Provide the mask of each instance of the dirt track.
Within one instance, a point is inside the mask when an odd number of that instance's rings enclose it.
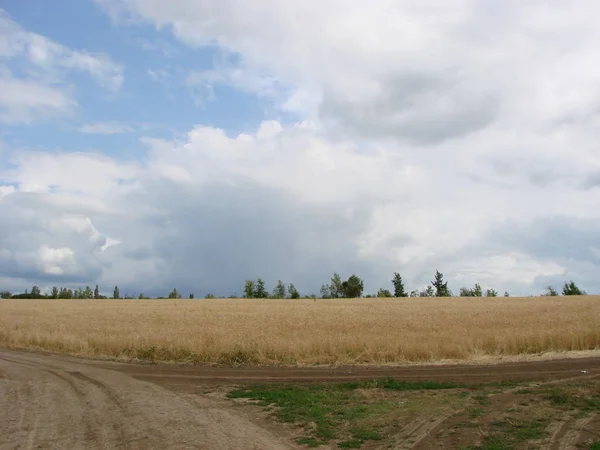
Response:
[[[305,382],[368,379],[386,377],[407,380],[416,379],[466,381],[471,383],[510,380],[546,380],[578,377],[584,369],[594,376],[600,372],[600,357],[491,365],[419,366],[392,368],[376,368],[356,367],[295,369],[287,368],[234,368],[123,364],[114,362],[86,360],[45,354],[0,350],[0,449],[64,448],[75,449],[109,448],[144,449],[152,448],[261,449],[288,449],[297,448],[290,437],[281,428],[267,423],[224,400],[202,394],[201,386],[209,384],[240,384],[250,382]]]

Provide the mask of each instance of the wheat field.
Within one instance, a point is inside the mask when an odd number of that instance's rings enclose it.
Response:
[[[511,356],[600,349],[600,296],[577,297],[497,298],[431,298],[328,300],[253,300],[239,299],[193,300],[0,300],[0,347],[44,350],[74,355],[131,360],[173,361],[200,364],[310,365],[333,364],[401,364],[453,360],[470,361]]]

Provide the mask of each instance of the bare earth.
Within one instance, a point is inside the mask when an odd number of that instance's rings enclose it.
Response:
[[[252,409],[206,392],[202,387],[260,382],[303,382],[355,380],[391,377],[401,380],[433,380],[464,381],[470,383],[515,380],[547,381],[597,377],[600,372],[600,357],[510,363],[473,365],[389,367],[290,368],[246,368],[127,364],[114,362],[88,360],[46,354],[0,350],[0,449],[64,448],[73,449],[119,448],[126,449],[290,449],[297,448],[290,429],[267,421]]]

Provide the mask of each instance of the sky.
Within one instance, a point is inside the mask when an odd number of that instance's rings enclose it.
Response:
[[[244,280],[262,277],[270,290],[278,279],[294,283],[302,295],[314,293],[337,272],[344,278],[356,273],[365,281],[365,294],[391,287],[393,272],[400,272],[408,290],[425,288],[439,269],[453,292],[475,283],[514,295],[535,295],[571,279],[590,293],[600,293],[600,28],[596,25],[600,6],[596,1],[488,0],[326,0],[297,2],[274,0],[7,0],[0,2],[0,289],[19,293],[30,287],[97,285],[109,295],[116,284],[122,294],[165,295],[174,288],[185,294],[243,295]]]

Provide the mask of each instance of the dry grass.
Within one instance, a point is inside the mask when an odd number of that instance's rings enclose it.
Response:
[[[5,347],[30,348],[97,357],[202,363],[284,364],[378,364],[440,361],[445,360],[478,360],[483,358],[600,349],[600,296],[528,298],[373,299],[339,300],[8,300],[0,300],[0,345]]]

